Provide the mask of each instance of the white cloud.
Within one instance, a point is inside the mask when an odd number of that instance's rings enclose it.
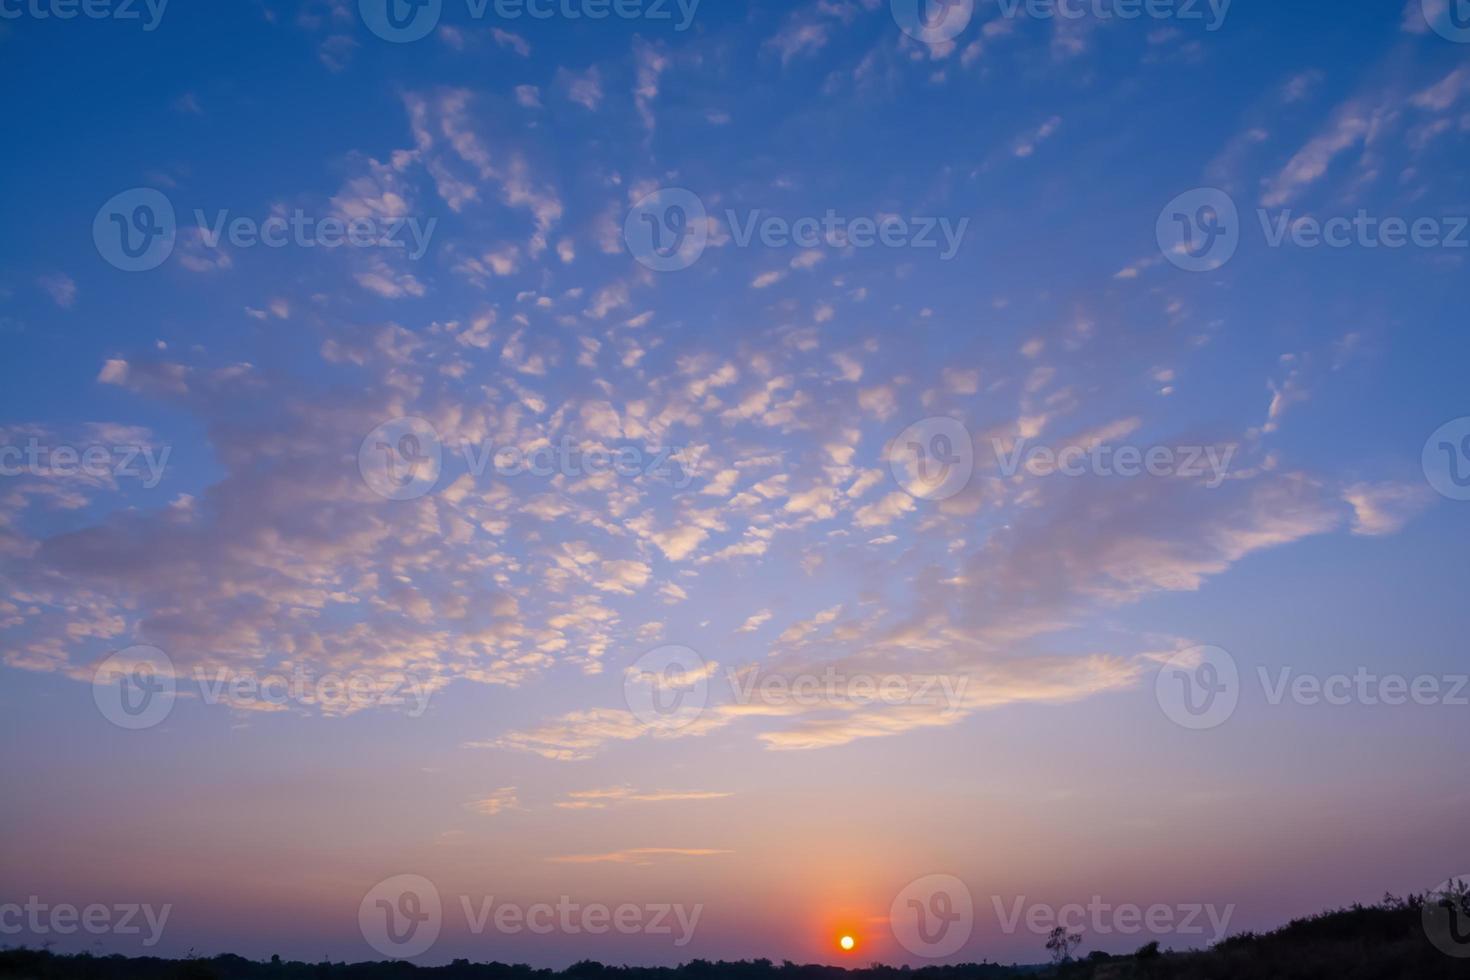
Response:
[[[74,280],[63,273],[55,273],[40,277],[38,283],[46,292],[57,306],[63,309],[70,309],[75,303],[78,293],[78,289]]]

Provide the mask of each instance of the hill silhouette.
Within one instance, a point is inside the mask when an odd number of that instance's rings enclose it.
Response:
[[[1470,914],[1463,894],[1452,909],[1442,897],[1411,896],[1404,899],[1389,896],[1374,906],[1354,906],[1297,920],[1271,933],[1233,935],[1205,951],[1169,952],[1152,942],[1131,954],[1118,956],[1097,952],[1040,967],[978,963],[911,968],[876,965],[857,969],[764,961],[716,962],[697,960],[672,968],[617,967],[586,961],[562,971],[461,960],[446,966],[420,967],[400,962],[335,963],[259,962],[232,955],[181,960],[62,954],[22,948],[0,950],[0,980],[992,980],[1051,977],[1061,980],[1348,980],[1463,980],[1470,977],[1470,958],[1455,958],[1435,946],[1426,927],[1426,913],[1441,909],[1454,916]]]

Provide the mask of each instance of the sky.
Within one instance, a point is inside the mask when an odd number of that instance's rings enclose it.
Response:
[[[1037,962],[1057,920],[1095,949],[1177,948],[1470,873],[1463,823],[1470,447],[1464,293],[1470,244],[1470,14],[1460,0],[1363,3],[792,0],[788,2],[249,0],[227,4],[0,0],[7,231],[0,250],[0,942],[129,953],[233,952],[253,957],[675,964],[698,956],[849,963]]]

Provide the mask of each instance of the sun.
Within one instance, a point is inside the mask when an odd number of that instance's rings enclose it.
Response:
[[[854,937],[850,935],[844,935],[840,937],[838,944],[843,951],[852,951],[855,947],[856,943]]]

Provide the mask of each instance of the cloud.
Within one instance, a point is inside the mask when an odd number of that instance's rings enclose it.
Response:
[[[656,46],[635,38],[634,49],[636,79],[634,93],[635,106],[645,129],[651,133],[657,127],[652,106],[659,94],[659,81],[662,74],[670,65],[670,59]]]
[[[467,804],[468,808],[477,813],[487,816],[495,816],[507,810],[520,808],[515,786],[495,790],[490,796]]]
[[[732,854],[729,850],[693,848],[644,847],[599,854],[569,855],[547,858],[554,863],[583,864],[604,863],[650,865],[657,861],[670,859],[710,857]]]
[[[651,574],[651,567],[643,562],[627,560],[605,561],[601,566],[601,575],[596,584],[598,588],[604,591],[622,594],[631,594],[644,586],[648,581]]]
[[[912,496],[905,492],[893,491],[876,503],[861,507],[854,515],[854,522],[859,528],[868,529],[884,526],[915,509],[915,502]]]
[[[838,747],[863,738],[890,737],[921,729],[954,726],[976,709],[1026,703],[1065,703],[1134,687],[1145,670],[1145,661],[1103,657],[1050,658],[1023,663],[1012,661],[973,668],[963,675],[951,678],[950,691],[958,693],[953,703],[905,704],[849,711],[836,717],[814,718],[774,731],[762,733],[757,738],[771,751],[799,751]]]
[[[765,42],[765,46],[778,52],[783,65],[800,56],[815,53],[826,46],[830,37],[830,25],[819,22],[803,22],[793,19],[775,35]]]
[[[75,303],[78,293],[77,285],[73,279],[63,273],[55,273],[40,277],[38,284],[50,297],[57,306],[63,309],[70,309]]]
[[[426,288],[411,272],[394,269],[380,256],[375,255],[368,260],[366,268],[356,273],[354,277],[359,285],[364,289],[386,299],[400,299],[408,297],[421,298],[426,294]]]
[[[859,391],[858,402],[863,411],[880,420],[885,421],[897,412],[897,401],[895,388],[891,385],[879,385]]]
[[[492,740],[466,743],[469,748],[509,749],[528,752],[557,761],[576,761],[594,758],[599,750],[609,742],[637,740],[644,737],[665,738],[704,735],[728,722],[717,714],[706,715],[694,724],[677,729],[665,730],[651,728],[628,711],[615,709],[590,709],[571,712],[531,729],[511,732]]]
[[[482,199],[482,189],[491,189],[505,206],[527,212],[534,226],[526,244],[527,255],[538,256],[549,247],[549,233],[563,217],[563,205],[555,188],[541,179],[522,154],[499,142],[499,153],[492,153],[472,116],[477,101],[468,90],[449,88],[427,93],[406,93],[403,98],[414,142],[414,149],[395,152],[390,167],[372,161],[372,177],[393,196],[387,199],[404,208],[405,194],[395,188],[413,166],[421,166],[434,181],[437,192],[453,212],[462,212]]]
[[[580,74],[575,73],[563,68],[558,71],[558,81],[565,90],[567,98],[589,110],[595,112],[599,109],[604,97],[604,93],[601,73],[595,65]]]
[[[762,610],[749,616],[739,628],[734,632],[739,633],[749,633],[754,632],[761,626],[772,619],[773,615],[772,610]]]
[[[1052,116],[1035,129],[1019,136],[1013,145],[1013,154],[1018,158],[1026,158],[1032,156],[1039,145],[1049,139],[1060,128],[1062,121],[1061,117]]]
[[[1424,486],[1391,483],[1375,484],[1358,483],[1346,488],[1342,497],[1353,509],[1353,533],[1362,536],[1381,536],[1396,533],[1411,519],[1431,502],[1432,496]]]
[[[604,809],[621,804],[636,803],[655,803],[701,801],[728,798],[735,794],[728,792],[706,791],[641,791],[625,786],[603,789],[568,792],[566,799],[555,804],[557,808],[577,810]]]
[[[525,58],[530,57],[532,50],[530,45],[525,38],[517,34],[498,28],[492,28],[492,35],[497,44],[502,48],[511,50],[520,57]]]

